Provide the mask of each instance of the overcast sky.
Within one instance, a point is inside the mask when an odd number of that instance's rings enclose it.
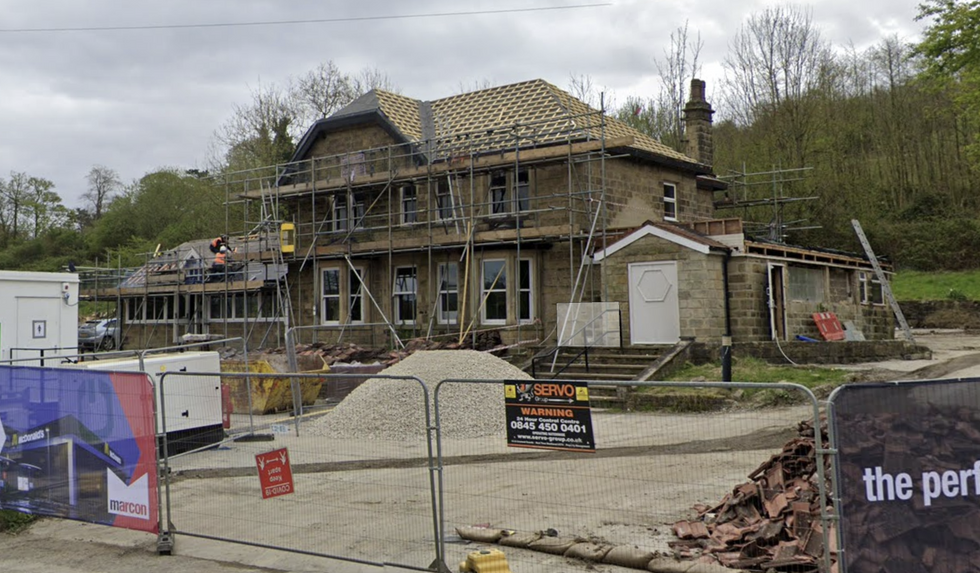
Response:
[[[96,164],[109,166],[127,183],[161,167],[204,168],[212,133],[229,118],[235,104],[248,104],[250,90],[262,85],[281,85],[328,59],[352,74],[368,66],[385,71],[403,95],[423,100],[444,97],[488,80],[497,86],[539,77],[566,89],[571,75],[588,75],[620,102],[628,95],[651,96],[658,83],[654,59],[662,58],[672,32],[687,22],[691,36],[699,32],[704,45],[701,56],[709,97],[723,75],[722,62],[737,28],[749,15],[783,2],[756,0],[391,0],[169,0],[162,2],[124,0],[52,0],[31,2],[0,0],[0,179],[16,171],[51,180],[68,206],[80,206],[89,170]],[[865,48],[892,34],[914,42],[922,26],[914,20],[919,0],[819,0],[811,3],[813,18],[823,37],[837,47]],[[556,7],[569,9],[385,19],[381,17]],[[173,26],[320,20],[347,20],[271,25],[168,27]]]

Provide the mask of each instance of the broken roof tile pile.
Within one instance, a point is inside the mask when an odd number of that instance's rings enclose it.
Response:
[[[749,475],[751,481],[738,485],[715,507],[697,506],[698,520],[676,522],[672,530],[679,539],[669,544],[679,558],[714,561],[731,568],[767,571],[817,572],[824,552],[812,424],[805,421],[799,424],[799,437],[788,442],[781,451]]]

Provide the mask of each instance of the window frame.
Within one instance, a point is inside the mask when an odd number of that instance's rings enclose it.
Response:
[[[363,288],[367,281],[367,272],[365,267],[360,267],[348,268],[347,274],[348,276],[347,311],[347,324],[364,324],[366,316],[365,297]],[[353,316],[353,310],[355,306],[355,298],[359,306],[359,317],[355,319]],[[360,278],[355,280],[355,273]],[[357,291],[354,287],[356,283]]]
[[[437,267],[437,297],[438,301],[437,310],[437,322],[440,324],[458,324],[459,304],[459,263],[455,262],[449,262],[445,263],[440,263]],[[447,275],[450,268],[455,268],[455,283],[450,287],[449,281],[444,279]],[[455,295],[455,300],[454,310],[446,310],[449,295]]]
[[[787,267],[786,288],[787,299],[792,302],[817,303],[817,304],[827,302],[828,298],[826,282],[826,267],[797,266],[791,265]],[[801,283],[800,277],[805,277],[805,282]],[[805,291],[801,299],[801,289]]]
[[[513,190],[513,199],[514,203],[513,208],[513,212],[523,212],[530,211],[531,196],[530,193],[530,171],[526,168],[520,168],[514,173]]]
[[[523,258],[518,260],[517,265],[518,276],[515,282],[517,302],[517,310],[518,322],[522,324],[532,323],[535,319],[535,308],[534,297],[535,293],[534,260],[529,258]],[[525,293],[527,297],[528,313],[527,317],[522,316],[523,306],[523,297]],[[527,267],[526,272],[522,268],[525,264]],[[522,286],[525,279],[527,287]]]
[[[669,221],[678,221],[677,215],[678,213],[677,204],[677,186],[674,182],[662,182],[664,220]],[[668,194],[668,189],[670,190]]]
[[[321,296],[320,305],[320,323],[324,325],[340,325],[343,315],[342,304],[341,271],[340,267],[327,267],[320,269],[320,276],[321,280],[320,289]],[[325,277],[327,272],[336,273],[336,293],[326,293],[326,287],[328,283]],[[332,300],[336,300],[336,320],[327,320],[327,298]]]
[[[331,208],[332,209],[333,231],[338,232],[347,231],[350,227],[350,207],[347,195],[343,193],[334,196]]]
[[[481,261],[481,267],[480,297],[481,303],[481,323],[487,325],[506,325],[509,317],[508,299],[507,292],[508,288],[507,281],[507,258],[488,258]],[[489,307],[489,303],[491,296],[503,294],[503,304],[504,314],[503,318],[492,318],[488,317],[487,311]],[[493,288],[488,288],[487,265],[490,263],[501,263],[501,269],[494,277],[490,278]]]
[[[884,288],[876,273],[864,271],[859,271],[858,275],[859,285],[859,295],[861,304],[876,306],[882,306],[885,304],[884,295]]]
[[[395,324],[412,325],[416,324],[418,293],[418,274],[416,265],[395,266],[394,272],[392,290],[392,296],[393,316]],[[410,271],[411,289],[399,288],[402,271]],[[411,308],[411,316],[407,318],[402,315],[403,303],[409,304]]]
[[[490,216],[495,217],[500,217],[509,215],[511,211],[511,206],[508,200],[507,171],[490,172],[489,178],[488,191],[488,196],[490,208]]]
[[[435,189],[434,193],[436,209],[436,219],[442,221],[449,221],[455,219],[455,210],[454,201],[452,197],[451,190],[449,184],[445,185],[440,181],[434,181]]]
[[[399,189],[400,195],[400,224],[405,225],[409,225],[418,222],[418,195],[416,186],[413,184],[402,185]]]

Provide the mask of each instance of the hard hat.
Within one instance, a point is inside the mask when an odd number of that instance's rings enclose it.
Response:
[[[227,247],[226,247],[223,245],[222,245],[219,250],[222,253],[226,253],[227,251]]]

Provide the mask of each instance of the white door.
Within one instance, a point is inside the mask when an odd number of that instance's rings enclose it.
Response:
[[[628,268],[630,315],[630,339],[632,344],[673,344],[679,341],[680,333],[676,262],[631,263]]]

